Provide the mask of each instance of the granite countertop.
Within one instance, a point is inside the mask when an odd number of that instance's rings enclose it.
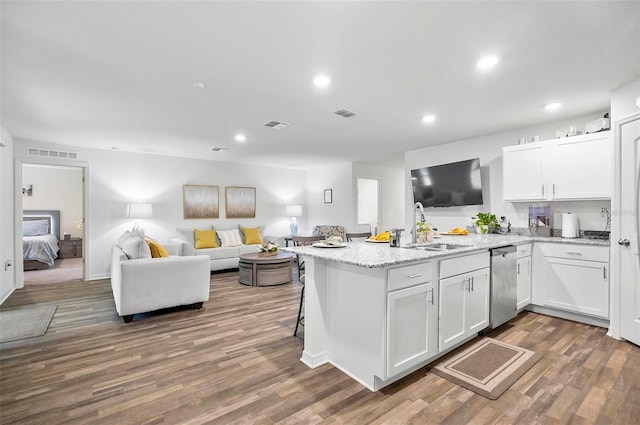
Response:
[[[566,239],[559,237],[536,237],[513,235],[501,235],[493,234],[485,235],[472,234],[461,236],[451,236],[441,235],[432,243],[444,243],[454,245],[460,245],[460,248],[443,251],[426,251],[405,247],[390,247],[388,243],[347,242],[345,247],[339,248],[320,248],[309,246],[279,248],[283,251],[325,260],[369,268],[384,267],[419,261],[434,259],[439,259],[464,253],[471,253],[475,251],[482,251],[507,245],[518,245],[528,243],[533,241],[540,242],[561,243],[602,246],[610,246],[610,241],[596,240],[580,238]]]

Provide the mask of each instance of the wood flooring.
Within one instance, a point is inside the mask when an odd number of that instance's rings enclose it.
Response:
[[[300,362],[303,340],[292,336],[301,288],[299,282],[275,287],[249,287],[237,284],[238,272],[211,275],[211,297],[202,310],[176,310],[136,317],[133,323],[125,324],[116,314],[108,280],[37,286],[17,290],[0,308],[53,301],[59,305],[46,336],[0,344],[0,424],[432,424],[640,424],[640,347],[607,337],[604,329],[527,312],[487,335],[544,354],[543,358],[495,402],[448,382],[424,368],[374,394],[328,364],[312,370]]]

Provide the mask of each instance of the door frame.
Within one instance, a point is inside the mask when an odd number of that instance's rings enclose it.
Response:
[[[621,175],[622,171],[622,147],[621,128],[626,124],[640,119],[640,111],[637,111],[616,121],[614,129],[614,153],[613,158],[614,184],[611,202],[612,208],[612,218],[610,240],[611,242],[610,265],[610,323],[608,335],[617,339],[622,339],[621,334],[621,326],[622,314],[621,310],[622,300],[622,264],[620,260],[622,247],[617,244],[617,240],[621,239],[623,230],[620,224],[622,209],[622,195],[621,197],[622,183]]]
[[[18,253],[23,252],[22,227],[23,203],[22,195],[23,173],[23,165],[46,165],[77,168],[81,168],[83,177],[83,214],[84,218],[83,235],[83,280],[88,282],[90,274],[90,262],[86,260],[90,257],[90,231],[89,186],[90,170],[89,163],[85,161],[62,159],[52,160],[48,158],[30,157],[15,158],[14,167],[14,236],[15,240],[14,247],[16,255],[15,278],[15,289],[24,288],[24,265]]]
[[[355,222],[358,229],[360,225],[358,218],[359,214],[359,207],[358,203],[359,195],[359,179],[368,180],[372,180],[377,181],[378,185],[377,190],[378,190],[377,199],[377,226],[379,229],[382,228],[383,216],[382,200],[383,188],[383,179],[375,177],[360,176],[356,176],[355,181],[356,191],[356,195]],[[375,231],[372,227],[370,230],[373,235]]]

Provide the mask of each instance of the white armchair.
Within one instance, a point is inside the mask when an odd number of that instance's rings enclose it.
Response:
[[[125,323],[132,322],[134,314],[148,312],[164,308],[186,305],[192,305],[197,309],[201,308],[203,303],[209,299],[210,285],[210,257],[201,255],[191,256],[172,256],[164,258],[151,258],[129,259],[124,252],[118,245],[113,245],[112,250],[111,273],[111,284],[117,312],[123,319]],[[174,247],[167,247],[170,254]]]

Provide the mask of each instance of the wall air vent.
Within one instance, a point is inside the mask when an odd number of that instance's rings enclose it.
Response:
[[[63,151],[55,150],[42,149],[32,148],[28,148],[27,151],[28,156],[34,156],[55,158],[72,159],[79,159],[79,155],[78,152]]]
[[[269,121],[265,123],[264,122],[264,126],[279,130],[287,127],[291,125],[290,123],[281,122],[275,121]]]
[[[335,110],[334,114],[347,118],[349,118],[357,115],[357,114],[351,111],[344,109],[340,109],[336,111]]]

